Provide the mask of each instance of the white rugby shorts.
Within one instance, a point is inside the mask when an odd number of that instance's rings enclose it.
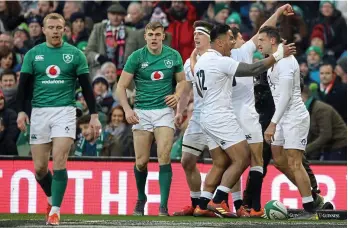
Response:
[[[286,118],[282,119],[277,125],[273,143],[272,141],[272,145],[279,146],[283,146],[284,149],[290,149],[305,150],[307,144],[307,140],[310,124],[310,119],[309,114],[304,117],[300,118],[301,117]]]
[[[152,132],[158,127],[168,127],[174,129],[175,129],[174,124],[174,111],[172,108],[168,107],[167,108],[151,110],[148,110],[134,109],[139,118],[139,123],[135,125],[133,125],[132,129],[135,130],[142,130]]]
[[[252,105],[243,104],[240,102],[236,102],[233,106],[236,115],[239,123],[243,131],[248,144],[259,143],[263,143],[262,127],[259,121],[259,114],[256,112],[255,107],[251,106]]]
[[[30,144],[42,144],[51,142],[52,138],[61,137],[66,137],[70,138],[75,139],[76,135],[76,108],[72,106],[65,107],[53,107],[33,108],[32,111],[30,125]]]
[[[201,126],[204,133],[205,133],[209,149],[211,150],[216,148],[220,146],[224,150],[244,140],[245,140],[245,136],[236,118],[229,116],[224,117],[206,118],[202,118]]]

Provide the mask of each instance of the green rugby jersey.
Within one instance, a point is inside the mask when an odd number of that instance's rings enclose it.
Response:
[[[75,94],[76,80],[78,75],[89,73],[87,61],[85,55],[75,47],[65,42],[64,42],[62,46],[55,48],[47,46],[46,42],[34,47],[25,55],[21,70],[21,72],[31,74],[34,78],[34,89],[33,94],[32,107],[52,107],[75,106]]]
[[[132,53],[128,59],[123,70],[134,75],[134,79],[136,88],[135,108],[145,110],[160,109],[168,107],[165,103],[165,97],[174,93],[175,87],[174,89],[175,73],[183,72],[183,65],[181,56],[177,51],[167,46],[163,45],[161,54],[157,55],[151,54],[146,46]]]

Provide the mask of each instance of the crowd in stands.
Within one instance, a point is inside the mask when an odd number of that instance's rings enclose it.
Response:
[[[166,27],[166,36],[164,44],[178,50],[184,62],[194,49],[193,34],[193,22],[202,19],[215,24],[227,24],[232,27],[238,27],[244,39],[248,40],[255,34],[266,19],[274,13],[275,9],[286,2],[276,1],[185,1],[123,1],[119,2],[103,1],[8,1],[0,0],[0,155],[15,155],[26,156],[31,154],[28,144],[29,132],[19,132],[16,122],[16,94],[23,57],[32,47],[46,41],[42,32],[43,18],[49,13],[54,12],[62,14],[66,21],[65,41],[75,46],[85,53],[89,64],[91,81],[98,107],[100,119],[103,126],[103,134],[97,139],[92,138],[88,129],[89,116],[87,106],[80,89],[76,89],[77,123],[78,129],[76,142],[70,153],[71,156],[135,156],[134,152],[131,126],[127,124],[124,113],[116,95],[117,82],[127,59],[131,53],[145,45],[143,36],[145,26],[148,22],[159,21]],[[310,159],[323,160],[346,160],[347,122],[347,21],[346,1],[321,0],[323,1],[303,1],[289,2],[293,7],[295,15],[290,17],[282,16],[277,25],[283,38],[289,43],[295,42],[297,49],[297,56],[304,82],[303,99],[311,115],[310,132],[308,138],[307,155]],[[172,149],[173,157],[180,157],[182,135],[192,112],[192,100],[186,111],[186,118],[181,128],[176,130],[176,138]],[[133,83],[127,90],[130,105],[134,103],[136,90]],[[264,58],[261,53],[256,52],[253,59],[257,61]],[[153,142],[151,156],[156,156],[156,142]],[[30,106],[26,109],[30,113]]]

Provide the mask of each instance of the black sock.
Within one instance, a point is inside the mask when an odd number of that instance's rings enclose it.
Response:
[[[263,175],[261,172],[255,171],[250,171],[250,184],[252,187],[252,208],[256,211],[260,211],[261,207],[260,200],[261,202],[261,192],[263,179]]]
[[[222,199],[226,202],[228,209],[229,207],[229,201],[228,203],[229,199],[229,193],[228,195],[227,193],[226,198]]]
[[[250,171],[249,174],[246,185],[246,188],[243,193],[243,201],[242,205],[247,205],[249,207],[253,206],[252,205],[252,186],[250,182]]]
[[[200,197],[199,200],[199,205],[200,209],[205,210],[207,210],[207,206],[210,200],[210,199],[204,197]]]
[[[316,192],[312,190],[311,194],[312,193],[313,200],[315,201],[317,198],[317,193]]]
[[[52,195],[51,191],[52,179],[52,174],[50,170],[48,170],[47,174],[40,180],[36,179],[36,180],[39,184],[45,193],[47,197],[53,196]]]
[[[303,206],[304,210],[308,212],[314,212],[314,208],[313,201],[312,202],[304,203]]]
[[[220,190],[217,190],[214,199],[213,197],[213,202],[216,203],[220,203],[228,197],[228,193],[224,192]]]
[[[242,206],[243,202],[242,200],[238,200],[234,201],[234,206],[236,210],[236,211]]]
[[[194,208],[196,208],[196,206],[200,204],[200,198],[192,198],[191,196],[191,201],[193,209]]]

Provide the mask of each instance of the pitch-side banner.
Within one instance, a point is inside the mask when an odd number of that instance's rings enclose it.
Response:
[[[61,213],[72,214],[131,214],[137,198],[137,192],[132,162],[114,162],[70,161],[68,165],[68,175],[69,179],[67,189],[61,209]],[[46,197],[35,179],[32,161],[0,161],[0,213],[44,213],[47,205]],[[322,194],[326,201],[331,201],[337,209],[347,210],[347,171],[346,166],[329,166],[313,165],[312,167],[316,175]],[[269,166],[268,173],[263,183],[262,200],[263,205],[270,200],[279,200],[290,208],[302,208],[301,198],[295,186],[282,174],[272,166]],[[179,163],[172,164],[173,176],[169,202],[169,212],[171,213],[190,203],[189,190],[186,183],[184,171]],[[145,207],[145,213],[151,215],[157,215],[160,201],[159,178],[159,168],[157,163],[150,163],[148,167],[149,172],[145,189],[148,201]],[[199,164],[199,168],[203,181],[211,165],[207,164]],[[244,188],[247,176],[247,171],[242,176],[242,187]],[[52,168],[52,162],[49,167]]]

